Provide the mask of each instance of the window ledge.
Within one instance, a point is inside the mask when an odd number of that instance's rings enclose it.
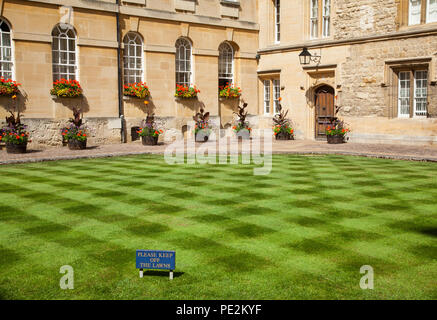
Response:
[[[222,0],[221,0],[220,2],[222,5],[226,5],[236,7],[240,7],[241,5],[239,1]]]

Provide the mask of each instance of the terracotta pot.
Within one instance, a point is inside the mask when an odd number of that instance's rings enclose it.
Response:
[[[342,135],[327,135],[327,140],[328,144],[340,144],[345,142],[344,140],[344,136]]]
[[[158,137],[160,136],[142,136],[142,144],[145,145],[157,145],[158,141]]]
[[[276,140],[294,140],[294,136],[292,134],[284,132],[280,132],[275,136]]]
[[[81,141],[74,139],[70,139],[72,140],[68,140],[68,148],[71,150],[81,150],[86,149],[87,140]]]
[[[7,153],[15,154],[26,153],[27,147],[27,142],[19,144],[7,143],[6,144],[6,149]]]

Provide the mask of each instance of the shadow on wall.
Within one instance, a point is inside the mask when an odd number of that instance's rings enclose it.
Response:
[[[1,96],[0,99],[0,105],[4,111],[5,112],[2,112],[3,117],[0,120],[1,121],[3,121],[5,115],[7,115],[11,112],[15,113],[19,112],[20,114],[24,114],[26,109],[26,103],[28,99],[27,95],[28,94],[19,92],[21,93],[17,94],[15,99],[9,96]]]
[[[55,102],[59,103],[66,107],[70,110],[69,114],[73,114],[73,109],[79,109],[83,117],[83,114],[89,112],[90,109],[88,101],[86,97],[87,96],[82,95],[82,96],[75,98],[55,98]]]

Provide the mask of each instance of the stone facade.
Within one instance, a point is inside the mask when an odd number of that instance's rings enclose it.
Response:
[[[328,86],[334,89],[335,103],[351,129],[350,140],[413,143],[436,143],[437,112],[437,22],[408,26],[408,0],[331,0],[330,35],[322,34],[322,8],[323,1],[319,1],[319,34],[315,37],[310,35],[310,0],[296,0],[282,1],[280,6],[281,26],[280,42],[275,41],[275,0],[252,0],[232,2],[220,0],[123,0],[119,3],[115,0],[84,1],[76,0],[46,0],[36,1],[14,0],[0,0],[0,17],[11,26],[14,72],[14,79],[21,83],[21,93],[15,101],[0,96],[0,119],[4,119],[10,110],[20,110],[31,132],[34,144],[57,145],[61,140],[59,131],[72,115],[72,108],[80,108],[90,131],[90,143],[112,143],[121,141],[123,132],[129,142],[131,127],[139,126],[148,113],[154,113],[158,124],[166,130],[183,134],[187,131],[187,123],[201,107],[210,112],[215,128],[230,128],[234,122],[238,104],[247,102],[252,127],[271,128],[274,111],[274,98],[270,99],[270,112],[265,111],[264,87],[268,82],[272,93],[274,82],[279,81],[283,108],[289,109],[297,139],[315,139],[316,125],[315,95],[319,87]],[[67,23],[74,27],[76,33],[77,77],[85,91],[82,99],[53,99],[49,93],[52,86],[52,28],[59,23]],[[124,46],[122,39],[131,31],[142,38],[142,60],[143,80],[150,88],[151,96],[147,105],[137,99],[119,99],[118,61],[122,61]],[[397,71],[404,68],[425,68],[428,72],[427,117],[399,118],[397,114]],[[190,40],[192,46],[193,83],[201,90],[197,99],[187,101],[175,99],[175,43],[180,36]],[[234,83],[242,89],[243,94],[240,100],[221,100],[218,96],[218,48],[225,41],[234,49],[233,69]],[[298,56],[304,46],[312,53],[321,56],[320,63],[301,66]]]
[[[351,130],[349,137],[351,141],[414,144],[435,144],[437,140],[437,63],[437,22],[425,22],[423,12],[421,24],[408,25],[408,0],[339,0],[331,1],[330,34],[325,36],[320,33],[315,38],[310,35],[310,1],[281,1],[281,20],[293,21],[290,26],[281,28],[281,43],[274,43],[272,35],[274,31],[272,25],[274,9],[274,2],[267,0],[260,0],[260,47],[258,104],[262,107],[263,101],[263,80],[270,77],[280,79],[282,104],[290,112],[298,139],[314,139],[316,135],[316,116],[315,95],[317,88],[328,86],[333,89],[335,97],[334,105],[340,108],[339,115],[347,124]],[[426,70],[428,75],[427,84],[427,116],[398,117],[399,87],[398,78],[400,70]],[[298,56],[303,47],[307,47],[311,54],[322,56],[319,64],[313,62],[305,66],[300,65]],[[319,29],[322,22],[322,11],[319,12]],[[269,125],[269,118],[264,116],[264,124]],[[323,2],[319,1],[319,11],[320,8]],[[414,79],[410,84],[414,88]],[[409,94],[414,95],[413,88]],[[266,11],[270,17],[266,19]]]
[[[332,16],[332,25],[335,32],[333,36],[336,39],[347,39],[360,37],[364,36],[385,34],[396,31],[397,16],[399,0],[386,0],[382,1],[368,0],[338,0],[333,1]]]

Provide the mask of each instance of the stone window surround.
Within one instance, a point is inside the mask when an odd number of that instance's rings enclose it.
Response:
[[[409,71],[424,70],[428,71],[428,92],[430,92],[430,86],[435,86],[436,84],[433,73],[434,65],[432,57],[415,57],[417,58],[412,58],[392,60],[386,60],[384,74],[384,83],[381,84],[382,87],[387,87],[388,93],[386,96],[389,108],[388,113],[389,118],[398,118],[398,75],[399,71]],[[412,98],[410,98],[410,118],[426,118],[424,117],[418,117],[413,115]],[[428,100],[427,104],[429,108],[429,100],[430,94],[428,94]],[[426,117],[429,117],[429,109],[428,114]]]
[[[421,15],[421,20],[420,24],[410,25],[409,24],[409,0],[399,0],[398,5],[398,12],[397,23],[399,28],[402,29],[408,28],[412,28],[424,25],[424,24],[429,25],[437,25],[437,22],[426,22],[426,20],[427,0],[422,0]]]
[[[311,37],[311,0],[305,0],[304,5],[304,21],[308,22],[304,24],[304,31],[307,39],[313,40],[322,39],[331,39],[334,33],[331,19],[330,21],[330,29],[329,27],[330,32],[329,36],[323,36],[323,13],[325,0],[318,0],[318,37]],[[332,1],[330,1],[331,10],[329,11],[332,13]]]
[[[258,114],[270,117],[274,115],[274,95],[273,97],[274,91],[273,84],[274,80],[280,80],[280,76],[281,70],[277,69],[279,70],[274,70],[258,71],[258,78],[260,82],[260,88],[261,90],[259,96],[259,105],[261,109]],[[269,113],[265,113],[264,92],[265,81],[269,81],[269,89],[270,89],[269,93],[270,97],[269,102]],[[279,89],[282,90],[282,88]]]

